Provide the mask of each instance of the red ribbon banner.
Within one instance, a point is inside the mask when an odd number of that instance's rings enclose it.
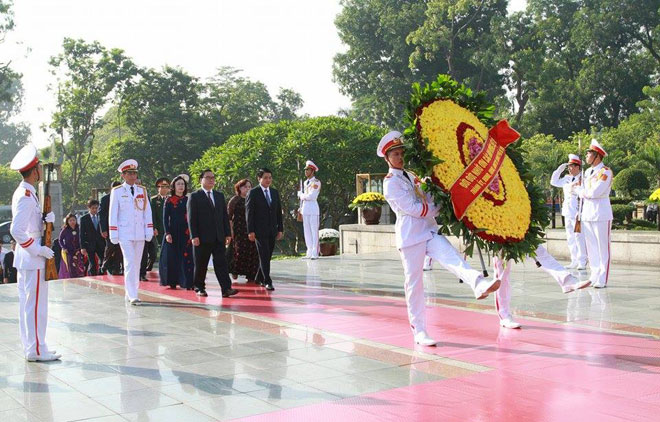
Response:
[[[465,169],[459,178],[455,181],[450,190],[452,205],[457,219],[461,220],[469,207],[490,184],[499,171],[506,155],[505,149],[510,144],[516,141],[521,136],[518,132],[511,128],[506,120],[500,120],[494,127],[490,129],[488,138],[481,150]]]

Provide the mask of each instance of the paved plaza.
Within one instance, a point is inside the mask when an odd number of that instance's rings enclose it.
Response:
[[[524,328],[512,331],[499,327],[492,300],[475,301],[469,288],[435,264],[433,271],[425,273],[430,334],[440,341],[437,348],[414,346],[406,315],[401,264],[396,252],[323,258],[316,261],[293,259],[273,261],[274,293],[238,280],[240,295],[224,300],[215,280],[209,275],[209,298],[198,298],[191,291],[172,291],[158,285],[156,272],[150,274],[151,282],[141,282],[142,307],[126,305],[121,278],[112,276],[52,281],[50,287],[48,345],[64,355],[61,362],[27,363],[21,354],[17,323],[18,302],[16,285],[0,285],[0,421],[206,421],[238,419],[252,421],[586,421],[657,421],[660,408],[660,278],[657,267],[613,266],[608,289],[585,289],[565,296],[553,280],[529,261],[513,269],[513,309]]]

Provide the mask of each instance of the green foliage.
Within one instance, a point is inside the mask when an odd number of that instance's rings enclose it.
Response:
[[[649,188],[649,183],[645,174],[640,170],[632,168],[625,168],[616,175],[614,177],[612,186],[615,191],[624,195],[636,199],[644,198],[646,192]]]
[[[424,183],[423,189],[433,195],[435,203],[440,205],[440,232],[449,235],[461,236],[466,244],[466,254],[471,256],[476,245],[483,250],[488,250],[507,259],[522,260],[527,255],[532,254],[543,241],[543,230],[549,223],[548,211],[545,204],[543,191],[534,184],[533,174],[523,159],[520,143],[516,143],[507,147],[507,155],[515,165],[529,195],[532,209],[530,226],[523,240],[519,242],[503,244],[484,240],[466,226],[462,221],[457,220],[448,194],[432,183]],[[485,92],[475,92],[446,75],[439,75],[435,81],[422,87],[418,84],[412,84],[412,94],[406,110],[407,126],[404,132],[406,146],[406,158],[410,169],[423,179],[431,176],[437,161],[426,148],[427,140],[422,140],[417,130],[417,111],[420,106],[435,99],[449,99],[472,112],[488,127],[492,127],[497,121],[493,118],[494,106],[488,102]]]
[[[70,183],[71,189],[70,208],[77,204],[79,194],[78,186],[91,161],[96,130],[102,126],[101,112],[112,97],[136,72],[136,68],[120,49],[107,49],[97,42],[90,43],[65,37],[63,44],[63,52],[50,59],[51,72],[58,77],[57,100],[57,111],[53,113],[50,127],[58,136],[59,145],[66,161],[70,166]]]
[[[526,10],[510,15],[506,14],[507,0],[472,0],[450,1],[343,0],[343,9],[335,21],[340,37],[348,49],[334,58],[334,75],[343,92],[353,99],[353,108],[346,114],[377,124],[398,126],[409,84],[417,80],[431,80],[437,73],[447,73],[477,90],[486,90],[490,101],[499,104],[498,115],[509,116],[525,138],[541,133],[554,135],[558,139],[567,139],[574,133],[591,131],[591,127],[616,127],[624,119],[637,111],[636,103],[643,98],[642,88],[651,84],[660,69],[660,17],[657,0],[601,0],[597,1],[555,0],[528,0]],[[509,95],[503,96],[502,85],[508,87]]]
[[[434,1],[414,0],[410,1],[388,0],[377,0],[366,2],[362,0],[343,0],[342,9],[335,22],[340,39],[348,46],[347,51],[334,56],[333,74],[342,92],[353,99],[353,108],[347,115],[373,124],[395,126],[401,124],[405,106],[403,102],[408,96],[410,84],[417,80],[431,80],[439,73],[448,73],[457,78],[468,81],[477,88],[488,90],[492,96],[502,93],[502,81],[489,53],[492,43],[490,33],[490,21],[492,16],[506,16],[506,0],[492,0]]]
[[[20,175],[17,171],[10,169],[8,165],[0,165],[0,205],[11,205],[12,196],[17,186],[22,179]]]
[[[657,230],[657,226],[655,222],[641,219],[632,219],[630,222],[630,226],[635,230],[640,230],[644,229]]]
[[[283,246],[289,248],[297,230],[293,212],[299,205],[296,193],[299,189],[300,180],[304,177],[302,170],[305,160],[310,159],[320,166],[317,176],[323,184],[319,201],[322,212],[321,221],[330,221],[335,228],[352,200],[356,173],[373,173],[385,171],[384,163],[375,154],[376,145],[383,134],[383,130],[345,118],[333,117],[319,117],[290,122],[268,123],[241,134],[233,135],[222,145],[211,148],[189,167],[193,182],[199,186],[198,174],[208,167],[216,173],[217,188],[229,196],[233,196],[233,186],[239,179],[250,178],[254,186],[257,182],[255,175],[258,168],[266,167],[273,171],[273,186],[279,190],[285,215],[285,234],[290,242]]]
[[[623,220],[630,220],[632,216],[633,211],[635,210],[635,206],[631,205],[614,204],[612,205],[613,221],[617,224],[623,224]]]
[[[29,136],[29,129],[26,124],[13,122],[9,120],[18,113],[21,103],[21,99],[23,91],[21,81],[21,75],[17,73],[11,68],[10,63],[0,61],[0,165],[9,163],[18,150],[26,143]],[[0,44],[2,43],[7,33],[12,30],[14,26],[13,13],[12,9],[13,3],[11,0],[0,0]]]

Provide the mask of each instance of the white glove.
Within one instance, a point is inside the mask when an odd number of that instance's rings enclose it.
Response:
[[[297,197],[300,199],[303,195],[303,192],[302,191],[298,191],[297,193]]]
[[[45,217],[45,222],[48,223],[54,223],[55,221],[55,215],[53,212],[49,212]]]
[[[116,238],[110,237],[110,242],[115,245],[117,245],[119,242],[120,241]]]
[[[52,249],[47,246],[41,246],[38,253],[38,256],[41,256],[47,259],[50,259],[54,257],[54,253]]]
[[[561,170],[562,173],[568,166],[568,163],[564,163],[560,165],[557,170]]]

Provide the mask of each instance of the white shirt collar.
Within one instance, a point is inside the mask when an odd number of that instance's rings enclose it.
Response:
[[[21,181],[21,187],[30,191],[36,194],[36,188],[32,185],[24,181]]]
[[[261,188],[263,192],[269,191],[269,187],[265,187],[262,185],[260,185]]]

